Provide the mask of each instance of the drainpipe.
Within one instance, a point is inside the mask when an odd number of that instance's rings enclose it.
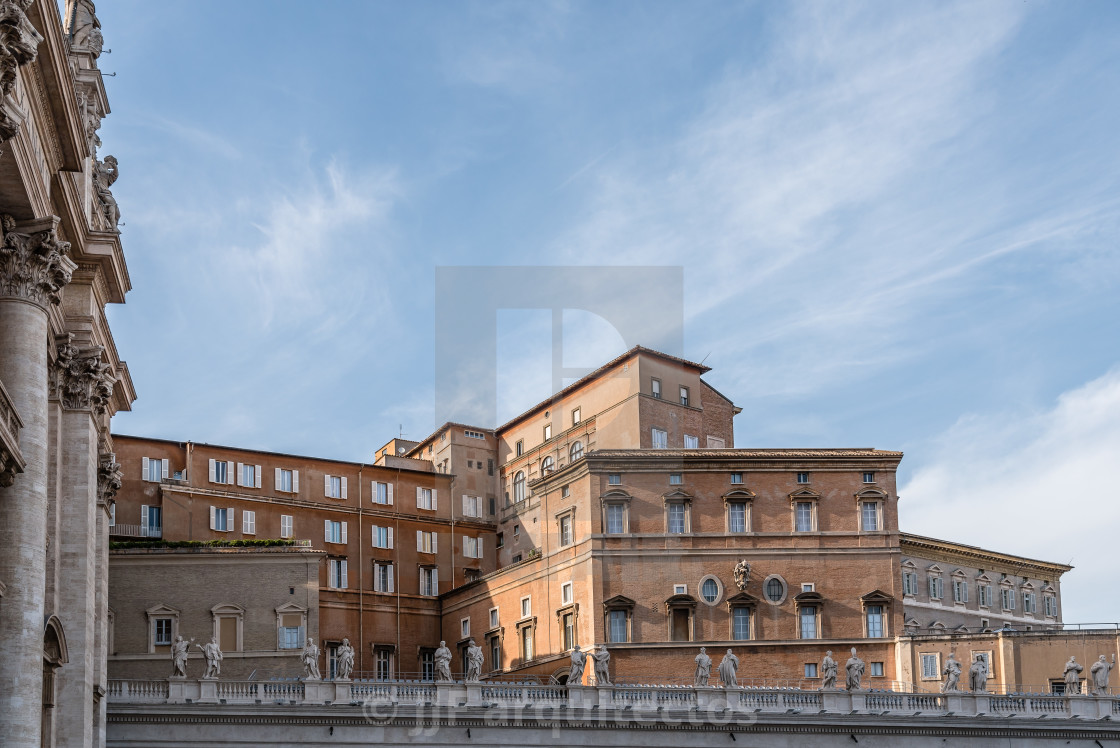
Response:
[[[359,642],[358,665],[359,672],[364,672],[364,646],[365,642],[364,621],[364,571],[362,522],[363,494],[362,488],[363,482],[363,466],[359,464],[358,485],[358,522],[359,566],[358,572],[359,592],[359,633],[358,638]]]

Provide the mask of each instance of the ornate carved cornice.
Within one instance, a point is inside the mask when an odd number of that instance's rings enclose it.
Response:
[[[122,486],[123,475],[120,464],[115,459],[115,454],[110,452],[104,452],[99,455],[98,482],[98,502],[107,504],[113,501],[116,494]]]
[[[26,11],[33,0],[0,0],[0,100],[6,99],[11,93],[16,80],[18,68],[35,60],[39,44],[44,40],[27,18]],[[5,108],[0,108],[0,140],[8,140],[18,132],[21,119],[12,116]]]
[[[70,243],[59,240],[57,233],[58,218],[52,216],[29,225],[26,233],[16,232],[14,220],[8,215],[0,217],[3,230],[3,241],[0,245],[0,296],[6,296],[23,298],[44,307],[60,303],[60,293],[63,287],[70,282],[74,270],[77,266],[69,257]]]
[[[115,380],[109,372],[111,366],[101,361],[105,348],[99,345],[81,348],[72,344],[72,334],[56,336],[58,355],[51,373],[51,395],[58,399],[66,409],[81,410],[89,409],[100,415],[106,412]]]

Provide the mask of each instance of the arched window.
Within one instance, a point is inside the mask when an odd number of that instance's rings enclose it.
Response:
[[[554,463],[554,459],[550,456],[546,456],[541,462],[541,471],[542,475],[546,475],[553,471]]]
[[[576,441],[571,445],[570,452],[570,460],[573,462],[581,458],[584,450],[583,445],[581,441]]]
[[[522,502],[525,498],[525,475],[523,471],[518,471],[515,476],[514,481],[514,498],[515,502]]]

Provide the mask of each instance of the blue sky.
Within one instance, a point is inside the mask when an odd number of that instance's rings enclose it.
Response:
[[[1120,527],[1116,487],[1120,482],[1120,183],[1120,5],[1104,2],[878,3],[568,2],[462,3],[105,2],[98,9],[110,53],[101,57],[114,113],[103,124],[103,152],[119,157],[123,239],[134,289],[109,316],[140,396],[132,411],[114,419],[119,432],[363,460],[397,431],[419,438],[434,428],[434,275],[437,265],[683,266],[685,355],[712,365],[709,381],[745,409],[736,422],[736,446],[872,446],[906,451],[899,483],[903,529],[1078,565],[1066,581],[1066,620],[1120,620],[1120,608],[1094,591],[1114,580],[1118,563],[1100,540]],[[500,364],[526,375],[501,379],[499,416],[509,416],[547,396],[547,321],[528,312],[500,315]],[[565,330],[566,366],[592,365],[618,353],[624,343],[607,325],[574,315]]]

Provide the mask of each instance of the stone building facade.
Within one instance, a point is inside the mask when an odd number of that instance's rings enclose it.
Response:
[[[120,211],[110,189],[118,174],[116,158],[99,154],[98,128],[110,109],[98,63],[104,42],[91,1],[68,0],[63,14],[55,0],[0,0],[0,433],[0,684],[0,732],[5,746],[87,746],[104,744],[109,513],[120,478],[108,421],[117,410],[128,409],[135,397],[127,367],[118,354],[105,314],[106,304],[123,302],[130,285],[117,226]]]

